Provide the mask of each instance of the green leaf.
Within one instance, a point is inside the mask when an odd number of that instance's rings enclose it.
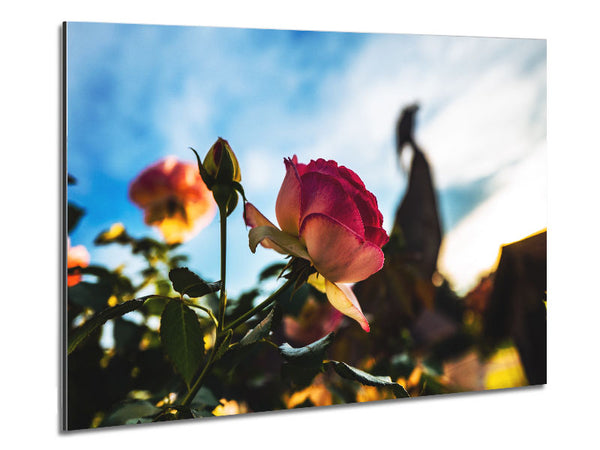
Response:
[[[117,318],[114,320],[113,333],[115,344],[115,349],[119,352],[136,352],[139,348],[139,344],[147,328],[144,326],[138,325],[128,320]]]
[[[135,290],[130,280],[125,276],[116,271],[111,271],[101,266],[92,265],[90,266],[76,269],[77,272],[83,275],[92,275],[96,277],[98,284],[106,284],[110,285],[114,288],[115,294],[132,294]],[[69,268],[68,273],[70,274],[73,268]]]
[[[253,228],[249,231],[249,245],[252,252],[255,253],[257,245],[264,239],[270,239],[271,241],[291,255],[299,257],[310,261],[310,257],[307,252],[306,248],[297,237],[291,235],[271,226],[266,225]]]
[[[182,376],[189,389],[190,383],[204,356],[204,348],[203,333],[196,314],[188,307],[178,300],[170,300],[165,307],[161,317],[160,335],[162,343],[170,359],[178,373]]]
[[[137,400],[123,403],[116,408],[102,421],[101,426],[112,426],[132,423],[145,422],[144,418],[147,418],[161,412],[161,410],[148,401],[144,400],[143,401]]]
[[[215,397],[211,390],[205,386],[202,386],[199,390],[192,401],[191,400],[191,405],[196,407],[201,406],[206,406],[214,408],[220,404],[219,400]]]
[[[239,296],[237,300],[232,298],[228,300],[228,304],[226,310],[226,317],[231,320],[232,318],[236,318],[251,309],[256,298],[260,293],[259,289],[255,288],[251,290],[243,293]]]
[[[94,245],[105,245],[113,243],[117,243],[122,245],[130,243],[134,240],[127,232],[122,224],[115,224],[108,229],[104,230],[97,235],[94,240]]]
[[[288,264],[282,263],[275,263],[263,269],[259,275],[259,281],[263,281],[269,278],[274,277],[279,275],[287,265]]]
[[[387,376],[375,376],[361,370],[348,365],[346,363],[335,361],[329,361],[326,365],[331,365],[340,376],[347,379],[360,382],[361,384],[370,386],[390,388],[393,392],[396,398],[407,398],[409,395],[403,386],[397,383],[392,382],[391,378]]]
[[[279,348],[281,354],[287,362],[300,365],[311,365],[322,364],[322,362],[325,357],[325,352],[330,345],[332,344],[334,336],[333,331],[326,336],[304,347],[298,348],[293,348],[287,343],[282,344]]]
[[[202,179],[208,188],[209,189],[211,189],[215,182],[216,181],[214,177],[213,177],[206,171],[196,150],[191,147],[189,147],[194,153],[196,157],[200,174]]]
[[[235,190],[239,192],[241,195],[245,204],[247,201],[247,200],[245,196],[244,190],[241,184],[238,182],[233,181],[231,184]]]
[[[127,313],[138,309],[142,307],[146,299],[142,298],[128,301],[102,311],[94,316],[82,325],[73,331],[69,339],[68,348],[68,354],[71,354],[77,347],[83,341],[96,329],[101,326],[109,320],[123,315]]]
[[[301,348],[293,348],[287,343],[282,344],[279,348],[281,354],[285,361],[282,367],[282,375],[290,380],[299,387],[304,387],[310,384],[315,376],[323,370],[323,362],[326,351],[333,341],[334,333],[332,332],[323,338],[313,343]]]
[[[198,418],[213,417],[213,414],[209,411],[203,410],[205,409],[190,408],[191,413],[193,417],[194,418]]]
[[[69,202],[67,206],[68,210],[67,211],[67,231],[69,235],[77,225],[82,217],[86,214],[84,209],[70,202]]]
[[[201,297],[210,293],[216,292],[221,289],[221,282],[219,281],[210,283],[205,281],[186,267],[171,269],[168,276],[173,285],[174,290],[178,292],[182,295],[186,294],[191,297]]]
[[[261,340],[269,335],[274,315],[274,308],[272,308],[268,315],[254,328],[248,331],[244,337],[240,341],[240,345],[244,346],[252,344]]]
[[[102,280],[97,283],[91,283],[82,281],[75,285],[68,288],[67,294],[69,303],[86,308],[91,308],[95,311],[101,311],[107,307],[107,301],[113,293],[113,288],[111,284],[104,280]]]
[[[130,243],[132,247],[132,252],[135,254],[142,254],[147,256],[153,253],[153,252],[157,255],[162,255],[166,253],[167,249],[166,245],[154,239],[146,237],[136,239],[131,239]]]

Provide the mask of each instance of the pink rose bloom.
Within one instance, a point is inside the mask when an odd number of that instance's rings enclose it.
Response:
[[[148,225],[157,227],[167,243],[178,243],[190,239],[211,222],[216,213],[216,204],[211,193],[206,186],[199,173],[196,165],[179,161],[172,155],[146,168],[132,182],[129,189],[129,196],[133,202],[144,210],[144,221]]]
[[[255,248],[258,242],[283,254],[288,254],[309,260],[324,280],[324,289],[331,304],[342,313],[356,320],[365,331],[369,331],[369,325],[352,290],[348,284],[364,280],[382,268],[384,257],[381,247],[390,240],[382,226],[383,218],[378,208],[375,196],[367,190],[357,174],[343,166],[338,166],[335,161],[313,160],[308,164],[299,164],[295,155],[292,159],[285,159],[286,174],[276,201],[276,214],[281,230],[276,227],[251,204],[246,203],[245,218],[247,225],[253,228],[250,232],[251,248]]]
[[[82,268],[88,267],[90,262],[90,256],[87,250],[84,245],[78,245],[71,248],[70,241],[69,237],[67,243],[68,244],[67,251],[67,268],[81,267]],[[67,284],[69,287],[73,286],[77,284],[81,281],[81,274],[76,272],[68,275],[67,278]]]

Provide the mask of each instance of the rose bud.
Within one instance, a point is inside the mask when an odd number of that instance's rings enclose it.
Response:
[[[281,231],[251,204],[246,204],[244,217],[248,226],[252,227],[249,236],[251,250],[255,251],[258,242],[281,253],[308,260],[319,274],[312,278],[321,282],[328,299],[333,306],[345,315],[355,319],[365,331],[369,331],[369,325],[349,284],[364,280],[382,268],[385,257],[381,248],[390,239],[382,227],[383,217],[379,210],[375,196],[367,190],[357,174],[336,162],[319,159],[308,164],[299,164],[295,155],[292,159],[285,159],[286,173],[276,201],[276,215]]]
[[[157,227],[168,244],[178,243],[188,240],[211,222],[216,213],[216,205],[212,194],[207,188],[194,164],[179,161],[172,155],[148,167],[142,171],[130,185],[129,196],[134,203],[144,210],[144,221],[148,225]]]
[[[230,184],[232,181],[240,183],[241,179],[241,173],[239,164],[237,159],[228,142],[219,137],[210,149],[203,162],[203,166],[207,173],[214,179],[216,184]]]

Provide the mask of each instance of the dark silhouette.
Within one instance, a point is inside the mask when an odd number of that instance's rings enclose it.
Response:
[[[546,316],[546,308],[545,304],[547,280],[546,273],[547,264],[546,251],[546,231],[540,233],[517,242],[504,246],[501,251],[501,256],[495,275],[494,286],[484,316],[484,336],[490,345],[495,345],[510,337],[517,346],[524,369],[530,384],[545,384],[547,367]]]
[[[397,152],[399,159],[405,145],[412,147],[413,153],[407,190],[402,202],[396,213],[394,231],[401,231],[406,251],[410,259],[424,278],[430,279],[437,267],[437,260],[442,237],[442,232],[438,212],[436,195],[429,165],[424,154],[414,139],[415,112],[419,109],[417,104],[404,107],[396,128]]]
[[[413,135],[414,131],[415,115],[419,108],[419,104],[413,104],[405,107],[402,111],[401,116],[397,122],[396,131],[396,145],[398,157],[399,159],[405,145],[410,143],[414,144]]]

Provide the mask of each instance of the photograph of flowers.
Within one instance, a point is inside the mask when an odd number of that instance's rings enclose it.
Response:
[[[418,397],[546,384],[546,240],[547,218],[546,131],[546,40],[530,39],[67,22],[63,24],[64,92],[64,188],[63,429],[73,430],[214,417],[396,399],[407,403]]]

